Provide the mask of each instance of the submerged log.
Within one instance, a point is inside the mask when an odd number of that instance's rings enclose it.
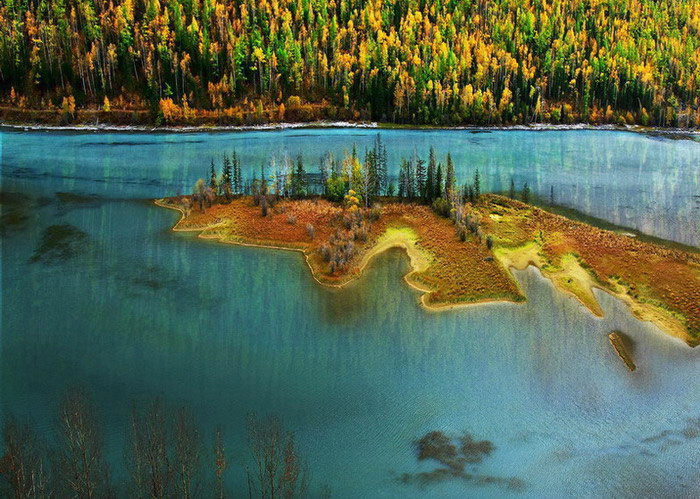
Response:
[[[611,344],[620,358],[625,364],[630,371],[636,371],[636,366],[631,356],[625,343],[626,343],[622,333],[618,331],[614,331],[609,334],[609,339]]]

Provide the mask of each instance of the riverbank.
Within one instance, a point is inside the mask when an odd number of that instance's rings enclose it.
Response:
[[[584,123],[561,124],[539,123],[508,125],[459,125],[453,126],[406,124],[357,120],[331,120],[287,121],[243,124],[222,124],[215,121],[192,124],[153,125],[145,120],[130,121],[126,118],[119,120],[105,120],[99,112],[92,112],[89,119],[68,124],[62,124],[58,121],[40,118],[43,112],[28,110],[25,118],[9,119],[0,112],[0,130],[66,131],[90,133],[102,132],[109,133],[176,133],[270,131],[293,129],[364,128],[383,130],[424,130],[429,131],[438,130],[471,131],[477,133],[483,131],[536,131],[599,130],[622,131],[678,139],[700,140],[700,128],[667,128],[637,125],[627,125]]]
[[[190,208],[187,197],[169,198],[156,201],[159,206],[179,210],[182,216],[173,229],[177,231],[196,231],[201,237],[229,243],[302,251],[315,280],[324,285],[342,286],[359,277],[374,256],[394,246],[406,249],[413,270],[404,277],[407,283],[423,292],[421,302],[426,308],[436,310],[489,301],[523,302],[526,298],[509,270],[535,265],[559,290],[575,297],[594,314],[600,316],[603,312],[593,292],[596,287],[624,300],[637,318],[653,322],[664,331],[694,346],[700,343],[700,255],[664,247],[613,232],[592,227],[501,196],[487,195],[469,210],[479,221],[480,232],[460,239],[452,221],[438,216],[427,206],[385,200],[379,213],[361,215],[357,226],[348,223],[348,210],[341,205],[320,199],[292,201],[283,199],[263,215],[250,197],[240,197],[229,203],[215,204],[204,211]],[[336,259],[339,252],[345,260]]]

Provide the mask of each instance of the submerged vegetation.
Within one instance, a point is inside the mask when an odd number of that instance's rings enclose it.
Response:
[[[32,263],[37,262],[52,263],[56,261],[69,259],[82,252],[88,240],[88,235],[84,232],[76,227],[69,224],[48,226],[44,231],[39,245],[34,252],[30,259]]]
[[[585,122],[697,127],[700,122],[698,85],[700,72],[700,6],[697,0],[566,1],[562,0],[507,2],[502,0],[457,2],[321,0],[276,2],[248,0],[195,1],[117,0],[112,2],[76,0],[10,0],[0,4],[0,93],[5,103],[4,116],[34,107],[45,113],[24,113],[25,118],[61,121],[154,121],[159,124],[221,122],[234,124],[324,119],[370,119],[388,122],[432,124],[507,124],[545,121],[555,123]]]
[[[476,441],[471,434],[466,432],[457,439],[452,438],[441,431],[431,431],[415,442],[419,461],[432,461],[438,463],[438,467],[428,472],[405,473],[400,476],[400,481],[406,484],[414,483],[420,485],[426,485],[447,480],[458,479],[478,485],[501,485],[510,490],[519,491],[523,490],[525,485],[521,479],[483,475],[476,473],[478,465],[495,450],[494,444],[487,440]]]
[[[378,136],[372,149],[366,151],[362,162],[354,149],[339,162],[327,155],[321,160],[319,174],[307,174],[302,158],[271,167],[268,175],[263,167],[259,177],[250,180],[240,189],[233,187],[228,174],[217,177],[214,168],[209,186],[198,180],[193,194],[159,200],[157,204],[179,210],[183,215],[174,230],[199,231],[201,236],[227,242],[298,250],[303,252],[316,281],[338,287],[358,277],[374,255],[391,247],[406,249],[414,269],[406,277],[407,282],[423,292],[422,302],[426,307],[437,308],[495,300],[521,302],[525,297],[508,269],[536,265],[561,290],[572,295],[597,315],[603,314],[592,288],[601,288],[625,300],[637,317],[655,322],[659,327],[693,345],[700,343],[700,255],[641,241],[626,235],[600,229],[556,215],[528,204],[530,193],[526,183],[518,193],[512,181],[509,197],[481,193],[481,177],[477,169],[470,181],[460,186],[450,154],[440,163],[431,149],[425,162],[417,154],[401,163],[397,191],[387,174],[386,151]]]
[[[124,473],[114,473],[110,465],[115,463],[106,456],[104,430],[100,416],[90,397],[80,391],[71,391],[64,398],[58,411],[58,431],[55,439],[40,439],[29,425],[11,417],[6,419],[2,431],[3,452],[0,456],[0,496],[21,498],[66,497],[131,497],[152,498],[175,497],[216,497],[243,496],[267,498],[280,497],[330,496],[328,487],[324,486],[319,493],[309,487],[309,471],[297,448],[293,433],[286,429],[278,416],[259,417],[251,412],[246,427],[248,450],[227,448],[225,435],[221,429],[214,430],[211,436],[202,433],[190,411],[184,407],[173,409],[156,400],[134,405],[123,435]],[[242,464],[247,478],[232,491],[227,479],[234,462]]]

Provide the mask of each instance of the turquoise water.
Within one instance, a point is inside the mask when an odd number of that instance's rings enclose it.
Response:
[[[228,485],[244,492],[245,416],[248,411],[280,413],[295,435],[313,475],[312,490],[327,482],[337,497],[590,496],[698,496],[700,488],[696,463],[700,450],[700,349],[693,349],[632,318],[623,304],[600,292],[605,318],[595,318],[574,300],[555,291],[534,269],[518,273],[528,300],[526,304],[491,304],[431,314],[418,306],[418,294],[403,283],[407,260],[398,249],[377,258],[363,279],[340,291],[316,286],[299,254],[222,245],[169,231],[178,216],[142,200],[189,187],[212,153],[241,140],[239,151],[256,158],[269,151],[299,148],[319,154],[321,145],[341,149],[341,143],[373,139],[365,130],[297,131],[236,134],[138,135],[2,133],[2,191],[22,196],[3,196],[2,275],[0,353],[0,412],[29,417],[40,434],[52,435],[56,404],[67,387],[81,385],[93,394],[106,430],[109,453],[121,459],[120,438],[133,400],[160,394],[169,404],[189,404],[203,429],[224,425],[233,461]],[[618,215],[651,233],[697,244],[697,206],[698,144],[621,133],[572,131],[475,134],[485,149],[497,152],[489,182],[509,171],[547,193],[556,175],[562,187],[576,181],[583,211],[616,221]],[[457,436],[466,431],[493,442],[496,451],[470,470],[479,476],[522,481],[522,488],[454,479],[426,485],[400,482],[401,474],[433,470],[433,464],[417,461],[413,441],[433,429]],[[72,257],[31,260],[48,225],[69,224],[85,233]],[[394,132],[384,134],[388,145],[407,151],[430,135],[445,148],[460,136],[458,132]],[[613,329],[623,329],[633,340],[638,371],[630,374],[611,349],[606,335]],[[607,155],[605,196],[595,185],[601,174],[582,151],[596,143],[600,155]],[[566,155],[568,167],[521,159],[533,149],[544,159],[548,141],[551,150]],[[678,195],[672,196],[649,180],[660,179]],[[594,212],[597,202],[607,203],[604,213]],[[634,209],[617,210],[621,203]]]

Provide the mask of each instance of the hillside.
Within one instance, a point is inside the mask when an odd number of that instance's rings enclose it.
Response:
[[[700,81],[700,1],[607,0],[495,0],[491,1],[339,0],[221,0],[5,0],[0,7],[0,118],[67,122],[92,120],[165,124],[215,122],[232,124],[323,119],[347,119],[419,124],[506,124],[540,122],[566,123],[584,122],[694,127],[700,124],[698,85]]]

